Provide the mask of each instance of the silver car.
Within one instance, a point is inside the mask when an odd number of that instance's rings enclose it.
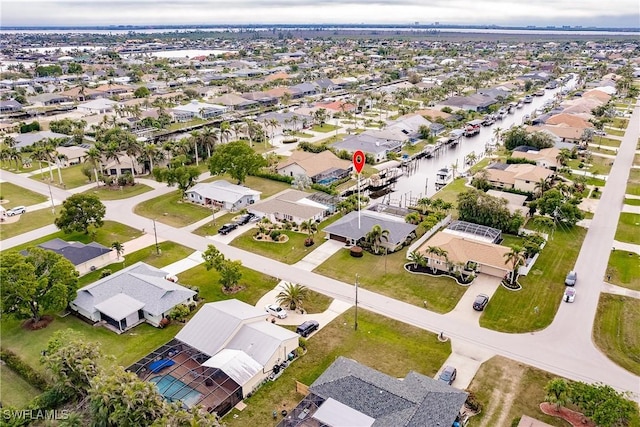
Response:
[[[567,275],[565,279],[565,285],[569,286],[573,286],[576,284],[577,278],[577,273],[574,271],[570,271]]]

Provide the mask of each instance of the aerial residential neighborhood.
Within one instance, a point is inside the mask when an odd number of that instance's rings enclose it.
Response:
[[[464,31],[416,22],[410,26],[313,26],[69,29],[58,32],[16,28],[0,32],[0,418],[8,425],[368,427],[450,427],[640,426],[640,46],[638,29],[601,31],[555,27]]]

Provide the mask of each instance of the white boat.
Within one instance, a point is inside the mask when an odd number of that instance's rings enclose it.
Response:
[[[450,169],[448,168],[443,168],[439,170],[438,170],[436,174],[436,178],[435,182],[436,186],[443,186],[447,184],[452,177],[452,173]]]

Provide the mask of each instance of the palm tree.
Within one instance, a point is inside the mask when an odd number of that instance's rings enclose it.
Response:
[[[413,262],[414,268],[416,268],[419,266],[423,266],[426,262],[426,257],[421,253],[417,251],[411,251],[408,256],[409,260]]]
[[[556,405],[556,411],[560,412],[560,407],[566,404],[568,400],[568,387],[566,382],[564,379],[556,378],[547,383],[545,387],[546,394],[545,401]]]
[[[152,143],[148,143],[143,145],[141,149],[141,153],[144,159],[147,159],[149,162],[149,173],[153,173],[154,165],[154,160],[158,155],[160,151],[156,145]]]
[[[102,154],[96,146],[92,146],[85,154],[85,161],[90,163],[92,166],[94,171],[97,187],[99,184],[98,169],[102,169]]]
[[[545,194],[543,193],[551,188],[551,184],[548,179],[543,178],[539,178],[541,179],[535,184],[534,189],[535,191],[538,195],[540,198],[543,194]]]
[[[522,247],[516,245],[512,247],[510,252],[504,254],[505,259],[505,264],[510,265],[511,269],[511,277],[510,284],[515,285],[517,278],[518,273],[517,271],[520,265],[524,262],[523,251]]]
[[[115,250],[117,255],[117,259],[119,260],[121,255],[124,253],[124,245],[117,241],[114,241],[111,246],[111,248]]]
[[[563,148],[562,150],[561,148],[556,158],[556,159],[561,166],[566,166],[567,162],[571,157],[571,152],[567,149]]]
[[[448,256],[448,252],[440,247],[434,246],[428,246],[425,252],[429,257],[428,262],[431,266],[431,268],[434,273],[438,269],[432,261],[439,260],[444,260],[447,265],[449,264]]]
[[[282,286],[282,290],[277,294],[276,300],[278,304],[283,305],[291,310],[295,310],[298,308],[302,309],[304,301],[308,296],[308,290],[305,286],[288,282],[287,282]]]
[[[199,166],[198,149],[198,144],[200,143],[201,139],[201,135],[199,131],[195,130],[191,132],[191,141],[193,142],[195,153],[195,158],[196,166]]]
[[[500,144],[501,140],[502,133],[503,129],[499,127],[495,127],[497,128],[494,128],[493,133],[494,136],[496,141],[496,144]]]
[[[230,123],[227,121],[222,121],[220,125],[220,134],[221,140],[224,140],[225,142],[229,142],[229,138],[232,134],[231,127]]]
[[[215,148],[216,144],[220,139],[220,134],[218,129],[205,126],[202,131],[201,135],[201,139],[202,145],[206,148],[208,157],[211,157],[211,153]]]
[[[379,254],[380,247],[383,241],[388,243],[390,231],[386,229],[383,230],[381,226],[376,224],[372,227],[371,231],[366,234],[365,239],[371,246],[375,254]]]
[[[131,132],[123,132],[123,138],[120,142],[120,148],[129,158],[131,163],[132,175],[132,179],[135,184],[135,180],[136,168],[135,170],[136,161],[135,157],[139,155],[142,150],[142,145]]]
[[[3,142],[7,147],[12,148],[17,144],[17,140],[13,137],[8,135],[3,138]]]
[[[236,140],[240,140],[241,139],[240,134],[242,133],[245,126],[246,125],[242,122],[237,122],[232,125],[232,128],[235,135]]]
[[[300,225],[300,230],[305,231],[307,231],[308,235],[308,237],[305,241],[305,245],[308,246],[312,245],[314,243],[313,238],[313,237],[317,231],[317,225],[316,221],[312,219],[307,219],[309,220],[303,221]]]
[[[426,214],[430,205],[431,205],[431,199],[427,197],[423,198],[422,198],[417,201],[417,207],[421,210],[422,214]]]

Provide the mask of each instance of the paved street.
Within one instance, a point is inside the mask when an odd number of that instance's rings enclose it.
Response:
[[[571,379],[593,382],[604,382],[619,389],[634,392],[637,398],[640,394],[640,378],[615,365],[594,346],[591,336],[598,301],[624,195],[629,170],[640,131],[640,109],[636,107],[605,188],[576,263],[579,276],[576,303],[562,304],[553,323],[543,331],[524,334],[506,334],[484,329],[464,316],[457,316],[453,313],[442,315],[360,288],[359,305],[364,308],[437,333],[441,331],[452,340],[456,357],[465,357],[478,365],[492,355],[498,354]],[[216,246],[225,256],[242,261],[243,265],[286,281],[300,283],[334,298],[350,303],[354,302],[354,286],[294,266],[288,265],[215,241]],[[133,214],[132,209],[137,203],[176,190],[168,187],[159,187],[152,191],[129,199],[105,202],[108,219],[124,223],[139,229],[152,230],[152,220]],[[212,240],[156,222],[158,236],[203,252]],[[0,178],[48,196],[46,184],[2,171]],[[52,189],[55,198],[64,199],[69,193],[59,189]],[[462,371],[460,382],[466,383],[471,375]],[[3,243],[21,241],[18,236]]]

